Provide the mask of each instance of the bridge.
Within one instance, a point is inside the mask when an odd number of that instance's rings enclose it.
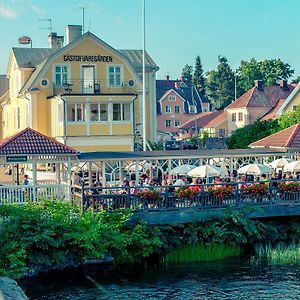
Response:
[[[152,225],[158,224],[163,225],[170,224],[189,223],[197,221],[206,220],[210,218],[219,218],[223,216],[229,208],[244,211],[249,218],[257,219],[281,217],[287,217],[300,216],[300,186],[298,181],[273,181],[268,183],[264,182],[251,182],[239,183],[235,182],[225,183],[221,185],[205,184],[194,186],[179,187],[169,186],[161,186],[126,188],[101,188],[100,194],[95,188],[76,187],[73,194],[73,201],[80,205],[83,211],[89,210],[96,211],[102,210],[113,211],[117,209],[124,209],[129,208],[133,210],[133,221],[143,220]]]

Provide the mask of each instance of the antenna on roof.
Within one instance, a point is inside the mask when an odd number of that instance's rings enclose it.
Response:
[[[50,18],[46,19],[38,19],[39,22],[48,22],[48,27],[43,27],[38,29],[48,29],[50,33],[51,31],[52,33],[52,19]]]
[[[84,27],[85,23],[85,8],[86,7],[82,6],[77,7],[82,10],[82,33],[83,35],[85,31]]]

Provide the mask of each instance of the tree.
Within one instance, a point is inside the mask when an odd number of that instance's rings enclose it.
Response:
[[[197,56],[196,58],[195,67],[192,80],[193,85],[194,85],[200,94],[205,95],[205,78],[203,74],[203,70],[201,61],[200,56]]]
[[[186,64],[182,70],[181,76],[182,76],[184,80],[191,81],[192,79],[192,75],[193,67],[187,64]]]
[[[218,59],[219,63],[216,70],[214,70],[207,72],[206,87],[206,93],[212,104],[216,110],[222,109],[231,103],[234,99],[234,73],[228,63],[227,57],[219,56]]]
[[[265,85],[269,86],[274,85],[277,81],[282,79],[286,80],[293,75],[294,71],[288,63],[285,63],[279,59],[266,59],[263,61],[258,62],[253,58],[249,61],[241,61],[241,66],[237,69],[238,81],[237,79],[238,89],[238,94],[239,96],[248,90],[253,87],[255,80],[263,80]]]
[[[300,81],[300,76],[299,75],[291,81],[293,82],[291,83],[299,83]]]

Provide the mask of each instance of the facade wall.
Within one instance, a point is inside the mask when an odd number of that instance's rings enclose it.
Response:
[[[184,123],[194,116],[194,114],[186,114],[184,110],[184,101],[178,94],[173,91],[169,93],[161,99],[160,104],[161,102],[161,114],[157,114],[157,130],[165,132],[174,133],[178,131],[178,127],[179,127]],[[175,107],[179,107],[179,113],[175,111]],[[166,126],[167,119],[168,121],[169,119],[170,126]],[[167,106],[170,111],[170,112],[165,111]],[[175,121],[179,122],[177,126],[176,127]]]
[[[291,100],[284,109],[283,112],[283,114],[289,112],[295,111],[300,105],[300,95],[299,91],[293,96],[292,101]]]
[[[13,55],[11,57],[10,77],[12,85],[9,103],[3,108],[4,127],[4,137],[10,136],[15,133],[22,130],[28,126],[48,136],[54,137],[69,144],[70,138],[77,143],[73,145],[77,150],[92,151],[109,150],[113,151],[132,150],[135,139],[135,124],[142,121],[141,93],[142,84],[138,74],[132,68],[123,56],[92,38],[88,36],[73,48],[63,51],[53,59],[48,60],[45,67],[35,81],[34,92],[29,92],[21,96],[16,91],[16,78],[20,78],[19,89],[28,80],[33,69],[18,69]],[[156,137],[156,110],[155,69],[146,73],[146,85],[147,139],[153,141]],[[83,69],[86,65],[94,68],[94,81],[100,84],[100,94],[83,94]],[[60,92],[55,85],[57,78],[57,68],[65,67],[68,79],[72,88],[72,95],[56,96],[63,92],[63,85]],[[109,62],[100,62],[66,61],[66,57],[70,55],[91,56],[100,54],[111,58]],[[120,86],[111,87],[109,83],[109,67],[120,67]],[[105,116],[100,121],[102,108],[106,110]],[[100,117],[96,120],[91,117],[96,112]],[[134,80],[134,86],[130,87],[127,82]],[[16,109],[20,117],[14,115]]]

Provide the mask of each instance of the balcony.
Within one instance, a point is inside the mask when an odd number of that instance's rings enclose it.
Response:
[[[66,95],[120,95],[125,94],[123,95],[130,94],[128,95],[136,94],[136,90],[134,86],[127,83],[123,83],[119,86],[108,86],[108,82],[104,81],[78,80],[69,80],[61,85],[57,85],[53,84],[53,95],[61,95],[59,94]]]

